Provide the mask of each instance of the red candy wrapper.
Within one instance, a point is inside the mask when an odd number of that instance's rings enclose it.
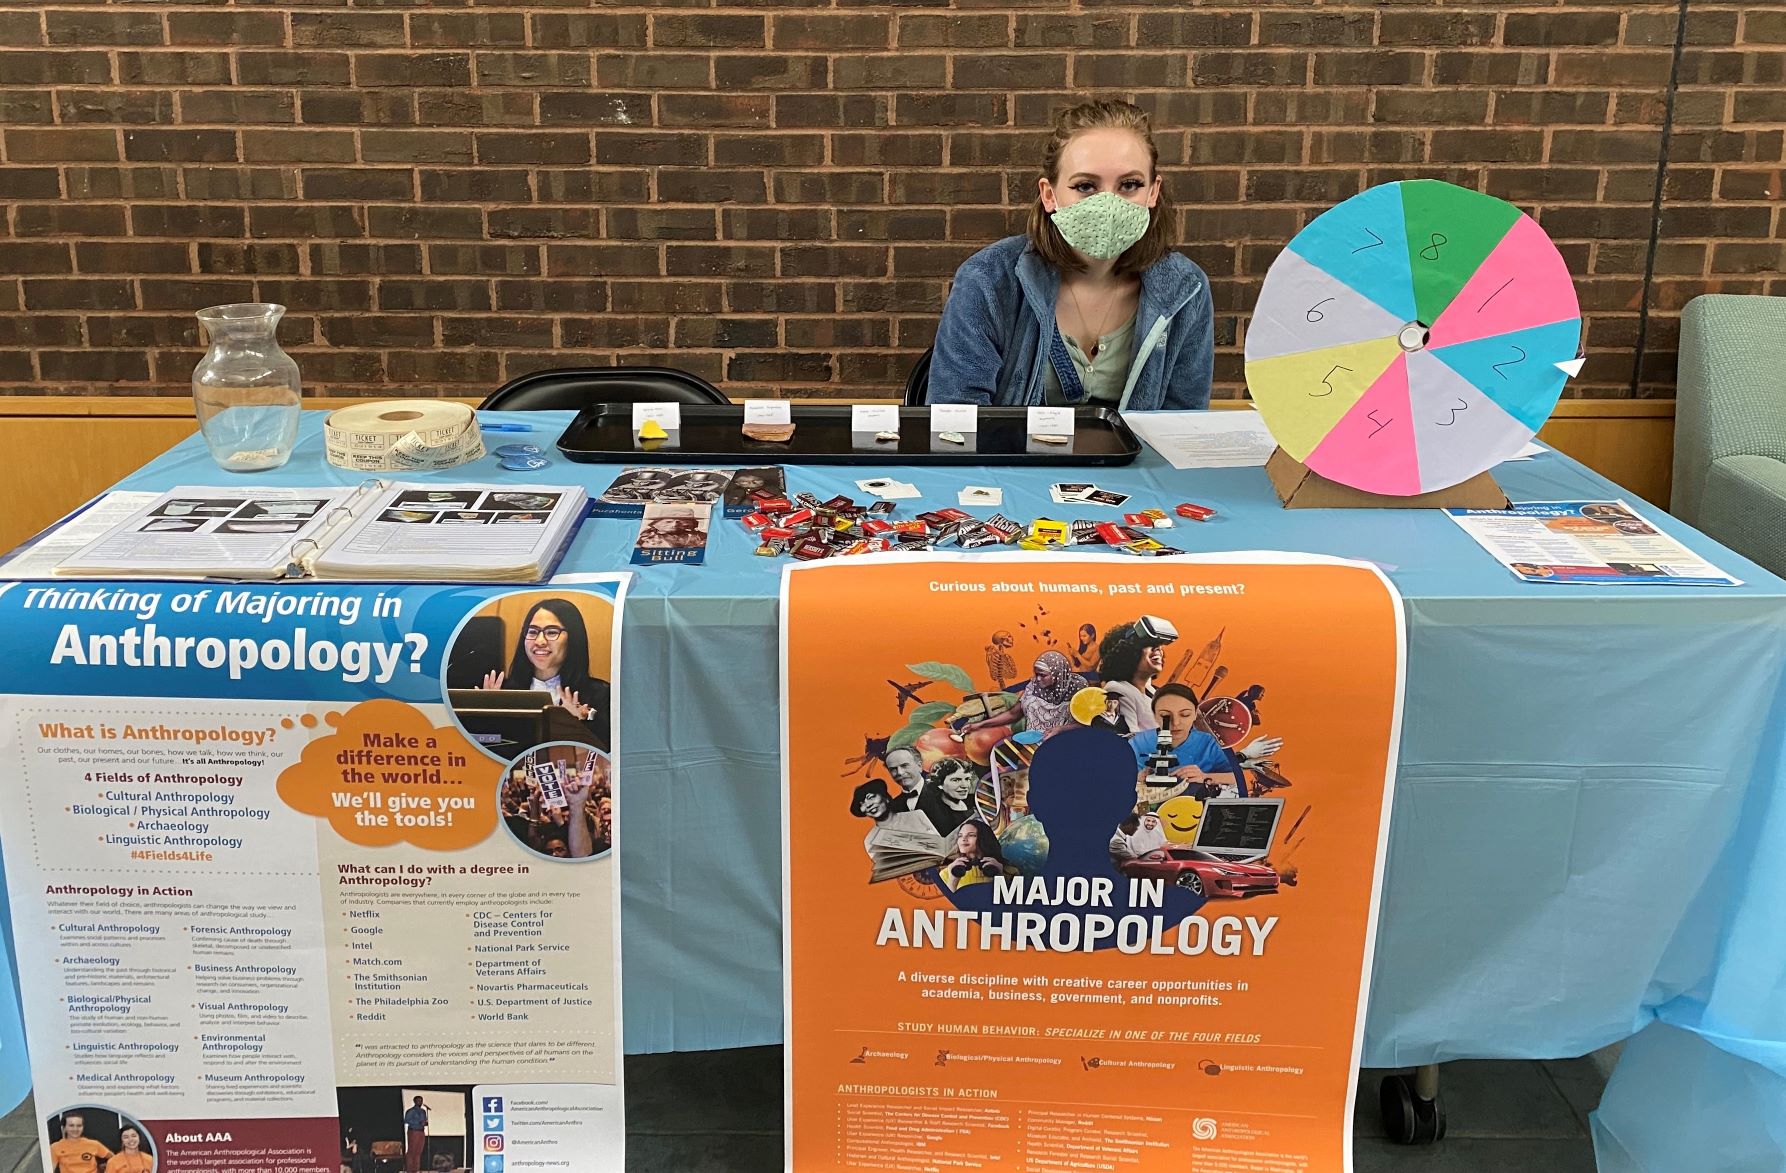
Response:
[[[1015,540],[1023,534],[1023,527],[999,513],[983,522],[982,529],[996,536],[1001,543],[1008,543]]]
[[[770,519],[765,513],[754,512],[744,516],[741,520],[744,526],[753,532],[763,529],[770,525]]]

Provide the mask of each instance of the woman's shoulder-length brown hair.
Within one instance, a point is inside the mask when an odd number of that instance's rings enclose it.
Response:
[[[1061,111],[1055,120],[1053,132],[1044,150],[1041,174],[1053,184],[1059,183],[1059,156],[1068,142],[1081,131],[1104,128],[1124,129],[1136,134],[1148,149],[1151,172],[1158,173],[1158,150],[1152,136],[1149,115],[1139,107],[1122,100],[1087,101]],[[1174,249],[1174,210],[1168,192],[1163,185],[1144,235],[1118,258],[1114,271],[1121,275],[1139,275]],[[1086,267],[1065,240],[1042,205],[1039,193],[1028,214],[1027,235],[1038,256],[1063,272],[1079,272]]]

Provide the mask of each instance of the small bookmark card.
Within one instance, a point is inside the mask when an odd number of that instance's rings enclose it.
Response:
[[[631,560],[636,565],[671,563],[698,565],[703,563],[709,531],[710,505],[678,504],[647,504],[645,508],[642,523]]]

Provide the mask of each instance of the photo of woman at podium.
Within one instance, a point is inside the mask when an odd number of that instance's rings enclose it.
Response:
[[[489,601],[460,629],[448,656],[447,679],[449,705],[469,736],[492,754],[510,759],[546,742],[574,741],[606,751],[611,745],[610,683],[612,604],[602,597],[577,593],[522,592]]]

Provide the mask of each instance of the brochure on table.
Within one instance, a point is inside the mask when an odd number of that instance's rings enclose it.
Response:
[[[1060,554],[883,557],[796,566],[783,573],[782,631],[788,1167],[808,1171],[884,1168],[1136,1169],[1138,1173],[1264,1169],[1330,1173],[1349,1168],[1352,1111],[1400,717],[1404,640],[1399,597],[1372,565],[1291,554],[1162,558],[1138,567]],[[1333,680],[1344,679],[1346,704],[1333,705]]]
[[[1624,500],[1520,503],[1503,510],[1447,509],[1447,513],[1480,545],[1517,576],[1529,582],[1660,585],[1741,585],[1739,580],[1711,564],[1659,530]]]
[[[96,1158],[120,1151],[131,1128],[157,1169],[323,1173],[380,1165],[484,1170],[500,1154],[504,1173],[623,1169],[616,837],[618,644],[625,575],[545,588],[11,582],[0,587],[0,669],[15,691],[0,697],[0,827],[42,1148],[75,1140]]]
[[[548,575],[586,511],[586,494],[581,487],[495,484],[430,484],[372,480],[356,488],[240,488],[180,486],[163,493],[55,567],[58,576],[188,578],[473,581],[536,581]]]
[[[1278,445],[1260,415],[1254,410],[1143,412],[1124,413],[1123,420],[1139,437],[1177,469],[1216,467],[1262,467]]]

